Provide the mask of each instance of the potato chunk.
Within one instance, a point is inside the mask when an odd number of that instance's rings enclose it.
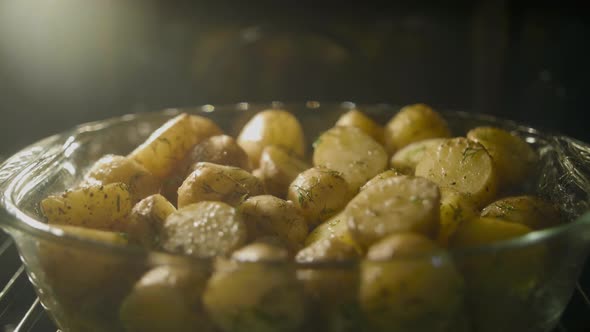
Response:
[[[344,215],[353,238],[366,248],[383,237],[393,233],[410,231],[421,233],[427,236],[434,236],[438,228],[440,195],[438,187],[432,182],[423,178],[404,176],[398,176],[381,180],[361,192],[351,200],[344,211]]]
[[[267,235],[273,235],[277,236],[293,250],[298,250],[302,245],[308,233],[308,226],[302,214],[292,203],[270,195],[262,195],[249,198],[240,205],[239,210],[243,217],[245,222],[248,227],[248,234],[250,239],[255,239]]]
[[[310,226],[314,226],[326,220],[344,208],[344,207],[352,197],[349,186],[340,173],[323,167],[314,167],[300,173],[290,185],[287,196],[302,212]]]
[[[441,116],[430,107],[424,104],[415,104],[403,107],[387,124],[385,128],[385,140],[386,146],[390,154],[392,154],[402,148],[412,143],[431,138],[445,138],[450,137],[450,131],[446,122]]]
[[[178,190],[178,207],[181,208],[190,204],[205,201],[217,201],[224,202],[233,206],[237,206],[242,202],[249,197],[264,193],[263,187],[259,180],[247,171],[239,168],[214,164],[205,162],[201,162],[196,165],[194,171],[187,177]]]
[[[361,268],[360,303],[372,331],[455,331],[451,328],[462,309],[463,282],[452,261],[430,240],[421,235],[412,233],[398,233],[389,236],[371,246],[367,256],[368,260],[363,262]]]
[[[327,240],[337,240],[354,247],[357,251],[361,252],[361,248],[354,240],[351,235],[347,225],[347,221],[344,214],[341,212],[317,226],[307,237],[305,241],[305,247],[309,246],[316,242]]]
[[[210,279],[203,297],[203,303],[212,320],[224,331],[245,332],[256,331],[261,332],[288,331],[297,331],[301,326],[304,320],[304,296],[300,285],[295,276],[295,272],[287,261],[275,261],[271,264],[267,263],[242,262],[234,260],[221,260],[216,263],[216,271]],[[234,259],[244,255],[243,250],[249,251],[253,249],[242,249],[233,256]]]
[[[384,143],[384,129],[373,120],[363,113],[355,109],[348,112],[342,115],[338,120],[334,126],[348,126],[357,127],[370,136],[376,141],[382,144]]]
[[[296,156],[277,146],[267,146],[263,151],[260,160],[260,175],[262,178],[266,192],[280,198],[285,198],[290,184],[299,174],[310,167],[307,163],[303,161]]]
[[[206,316],[200,303],[200,298],[204,290],[207,280],[207,273],[195,269],[183,268],[164,265],[153,269],[146,273],[134,286],[130,294],[126,297],[121,306],[120,316],[126,331],[135,332],[197,331],[214,331],[212,324]]]
[[[423,159],[427,151],[437,148],[446,139],[438,138],[429,139],[423,140],[409,144],[397,151],[392,157],[390,161],[390,165],[395,168],[406,174],[413,175],[415,172],[416,165]]]
[[[315,166],[320,166],[340,172],[349,185],[352,192],[356,192],[363,184],[376,175],[385,170],[387,163],[387,154],[382,146],[369,136],[359,129],[355,127],[335,127],[323,133],[316,142],[313,157],[313,162]]]
[[[492,203],[483,209],[481,216],[486,217],[499,218],[503,220],[513,222],[524,225],[532,229],[542,229],[554,226],[561,222],[561,218],[558,211],[554,205],[538,197],[530,196],[518,196],[514,197],[509,197],[501,199]]]
[[[133,159],[142,165],[149,171],[156,176],[163,179],[170,175],[175,168],[185,157],[192,147],[202,139],[215,135],[221,135],[221,131],[214,122],[206,118],[183,113],[171,119],[151,134],[149,138],[141,145],[128,155]]]
[[[479,212],[475,203],[472,199],[470,195],[458,191],[451,188],[445,187],[441,188],[440,217],[440,224],[437,238],[438,244],[445,247],[448,246],[449,240],[461,224],[477,216]]]
[[[130,242],[135,243],[147,248],[156,248],[159,244],[159,235],[166,219],[171,214],[177,210],[168,200],[162,196],[157,194],[145,198],[136,204],[132,209],[126,229]]]
[[[279,146],[293,153],[301,158],[305,155],[305,140],[302,128],[297,118],[290,113],[282,110],[267,110],[258,113],[243,127],[237,139],[238,144],[246,151],[254,168],[258,167],[261,155],[264,148],[271,145]]]
[[[402,175],[407,175],[394,168],[392,168],[378,174],[365,183],[360,189],[360,191],[362,191],[383,179],[394,177]]]
[[[247,237],[247,229],[241,215],[237,213],[236,209],[222,202],[203,201],[183,207],[168,216],[161,233],[161,246],[165,251],[200,257],[211,257],[227,255],[246,243]]]
[[[504,187],[511,187],[521,184],[533,173],[537,159],[535,151],[522,139],[502,129],[491,127],[478,127],[471,130],[467,133],[467,138],[483,145],[491,156],[497,169],[499,182]]]
[[[251,168],[247,154],[237,143],[232,137],[225,135],[220,135],[207,138],[194,146],[188,157],[188,164],[193,165],[199,162],[208,162],[221,165],[237,167],[246,170],[250,170]]]
[[[464,193],[470,194],[476,203],[483,206],[495,197],[497,188],[496,168],[491,157],[483,146],[478,143],[469,140],[465,138],[450,139],[439,145],[437,149],[430,151],[427,156],[420,161],[416,167],[416,175],[429,179],[443,187],[450,187]]]
[[[123,183],[127,185],[132,196],[133,204],[144,198],[150,195],[158,192],[160,185],[159,180],[155,177],[144,167],[132,159],[126,157],[114,155],[105,155],[94,164],[84,177],[84,184],[99,185],[104,185],[114,183]]]
[[[49,224],[56,224],[78,226],[96,229],[107,230],[124,230],[126,226],[126,219],[132,208],[131,195],[126,184],[120,183],[113,183],[105,185],[91,185],[66,191],[64,194],[50,196],[41,202],[41,208]]]

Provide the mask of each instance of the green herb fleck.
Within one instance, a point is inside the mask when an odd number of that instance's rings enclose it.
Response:
[[[485,149],[483,146],[479,145],[474,145],[476,146],[469,146],[463,150],[461,163],[465,162],[465,160],[474,156],[480,152],[485,151]]]

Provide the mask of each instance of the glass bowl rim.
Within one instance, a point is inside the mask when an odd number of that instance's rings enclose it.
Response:
[[[34,218],[19,209],[11,197],[17,183],[18,175],[24,173],[23,169],[19,169],[8,179],[0,177],[0,228],[5,228],[8,232],[15,231],[21,232],[34,238],[52,242],[58,245],[69,246],[82,249],[133,257],[141,256],[146,257],[154,264],[190,261],[199,263],[210,262],[218,257],[196,257],[146,249],[130,245],[126,246],[114,245],[82,238],[65,232],[42,221]],[[193,107],[170,108],[153,112],[132,113],[77,125],[73,128],[40,140],[22,149],[5,160],[0,166],[0,172],[15,158],[31,152],[35,148],[51,146],[52,143],[60,139],[74,136],[85,132],[103,130],[111,126],[152,116],[156,117],[167,116],[171,117],[183,112],[194,114],[227,113],[248,110],[252,108],[261,109],[291,109],[296,108],[298,112],[307,110],[314,111],[325,105],[332,107],[338,107],[344,110],[370,108],[382,108],[392,111],[401,108],[390,104],[356,104],[352,102],[326,102],[308,101],[304,103],[281,103],[283,102],[222,104],[215,106],[209,104]],[[437,259],[441,256],[466,256],[492,254],[501,251],[514,250],[542,243],[570,232],[575,232],[581,229],[590,228],[590,212],[587,211],[572,221],[543,230],[535,230],[523,236],[478,246],[459,248],[442,248],[432,252],[393,258],[391,261],[410,259]],[[448,110],[439,112],[444,116],[451,116],[470,120],[492,122],[550,139],[558,136],[516,122],[481,113]],[[303,262],[289,262],[299,267],[313,268],[350,266],[362,260],[355,259],[344,261]],[[559,137],[576,142],[590,149],[590,145],[566,136]],[[257,261],[256,263],[277,263],[268,261]]]

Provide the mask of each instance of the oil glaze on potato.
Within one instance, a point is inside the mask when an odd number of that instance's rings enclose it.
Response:
[[[161,246],[165,251],[200,257],[211,257],[228,255],[235,250],[244,245],[247,239],[247,228],[240,214],[233,207],[221,202],[204,201],[183,207],[168,216],[161,231]]]
[[[361,130],[355,127],[334,127],[321,135],[316,142],[313,157],[313,161],[314,165],[328,168],[341,173],[344,178],[348,183],[352,192],[356,192],[363,184],[376,175],[385,170],[388,162],[387,158],[387,154],[382,146],[372,138]]]
[[[361,112],[357,110],[352,110],[348,112],[340,116],[340,117],[334,126],[348,126],[357,127],[370,136],[376,141],[383,144],[384,134],[384,129],[378,124],[366,115]]]
[[[50,196],[41,202],[41,209],[49,224],[71,225],[104,230],[125,230],[127,218],[132,208],[131,195],[126,184],[120,183],[113,183],[105,185],[91,185],[66,191],[64,194]]]
[[[471,219],[477,217],[479,213],[477,206],[469,195],[447,187],[442,187],[441,190],[440,215],[440,224],[437,239],[439,245],[446,247],[448,246],[449,240],[462,223],[467,222]]]
[[[314,226],[326,220],[344,208],[352,196],[347,183],[340,173],[323,167],[314,167],[300,173],[290,185],[288,191],[287,197],[296,207],[300,209],[308,222],[309,226]]]
[[[297,118],[290,113],[282,110],[267,110],[258,113],[243,127],[237,139],[238,144],[246,151],[254,168],[258,167],[261,155],[264,148],[271,145],[279,146],[284,149],[293,153],[301,158],[305,155],[305,140],[302,128]]]
[[[166,218],[177,209],[167,200],[163,196],[156,194],[145,198],[139,202],[134,206],[128,219],[128,223],[125,230],[129,237],[130,242],[140,245],[147,248],[154,248],[158,246],[159,234],[163,227]]]
[[[446,141],[433,150],[429,151],[425,157],[417,164],[415,175],[429,179],[443,187],[449,187],[462,192],[469,194],[478,205],[484,205],[491,201],[495,197],[497,189],[497,176],[496,167],[492,158],[483,146],[478,143],[469,140],[465,138],[454,138]]]
[[[415,104],[403,107],[387,124],[385,128],[385,140],[386,146],[390,154],[392,154],[402,148],[412,143],[431,138],[443,138],[450,137],[450,131],[446,122],[441,116],[430,107],[424,104]]]
[[[381,180],[362,191],[350,201],[343,213],[352,236],[357,241],[365,248],[382,238],[392,233],[412,231],[429,236],[434,236],[438,228],[440,194],[439,189],[434,183],[424,178],[404,176],[398,176]]]
[[[205,162],[202,162],[195,165],[195,169],[184,181],[178,189],[178,207],[181,208],[190,204],[205,201],[217,201],[224,202],[233,206],[237,206],[246,199],[251,196],[262,194],[264,191],[262,184],[258,179],[248,172],[239,168],[214,164]]]
[[[266,192],[273,195],[281,198],[285,198],[290,184],[299,174],[310,167],[307,163],[299,158],[295,155],[280,147],[276,146],[267,146],[262,152],[260,159],[259,175],[262,179]]]
[[[498,218],[507,221],[518,223],[526,226],[532,229],[542,229],[557,225],[562,221],[558,211],[554,205],[538,197],[530,196],[515,196],[513,197],[507,197],[494,202],[489,205],[482,210],[481,217],[487,217]]]
[[[438,138],[433,138],[419,141],[410,144],[397,151],[392,157],[390,161],[391,168],[392,167],[410,175],[414,175],[416,166],[425,156],[427,151],[438,147],[446,139]]]

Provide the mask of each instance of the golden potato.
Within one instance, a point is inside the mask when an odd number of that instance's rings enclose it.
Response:
[[[121,320],[126,330],[130,332],[154,332],[177,331],[214,331],[214,328],[204,312],[200,302],[200,299],[206,285],[208,275],[204,271],[163,265],[149,271],[136,283],[131,292],[122,303],[120,311]]]
[[[530,233],[531,229],[523,225],[515,223],[503,221],[502,219],[480,217],[461,224],[459,228],[455,232],[450,241],[450,245],[453,247],[470,247],[492,243],[517,237]]]
[[[255,331],[262,332],[287,331],[297,331],[301,326],[305,318],[304,297],[300,284],[295,277],[295,272],[286,261],[276,261],[272,263],[260,263],[218,260],[215,272],[209,280],[203,298],[204,305],[211,318],[220,329],[224,331],[246,332]]]
[[[148,196],[158,192],[160,185],[160,181],[141,165],[134,160],[123,156],[111,155],[105,155],[95,163],[85,175],[83,185],[104,185],[114,183],[123,183],[127,185],[132,196],[132,202],[135,203]]]
[[[431,138],[445,138],[450,137],[450,131],[446,122],[440,115],[427,105],[423,104],[414,104],[403,107],[387,124],[385,128],[385,143],[390,155],[402,148],[412,143]]]
[[[250,197],[239,206],[239,210],[248,228],[248,235],[250,239],[255,239],[267,235],[273,235],[279,237],[290,249],[297,250],[301,247],[308,233],[308,226],[302,214],[292,203],[270,195],[262,195],[258,196]]]
[[[165,222],[160,235],[160,244],[163,249],[170,252],[200,257],[211,257],[227,255],[245,244],[247,239],[247,228],[241,216],[233,207],[221,202],[204,201],[183,207],[169,215]]]
[[[156,248],[159,244],[159,235],[166,219],[170,214],[176,211],[176,208],[165,198],[159,194],[155,194],[145,198],[136,204],[133,208],[129,217],[129,220],[125,230],[129,237],[130,242],[138,244],[146,248]]]
[[[535,164],[538,158],[534,150],[522,139],[502,129],[491,127],[478,127],[471,130],[467,133],[467,138],[483,145],[491,156],[498,172],[499,183],[504,187],[510,187],[522,184],[535,169]]]
[[[183,113],[171,119],[151,134],[149,138],[141,145],[131,152],[128,157],[136,161],[142,165],[153,174],[161,179],[163,179],[170,175],[178,164],[182,162],[186,155],[194,145],[203,139],[212,136],[221,134],[222,132],[216,124],[207,118]]]
[[[313,167],[299,174],[290,185],[288,191],[288,199],[293,202],[295,206],[301,210],[309,225],[314,226],[326,220],[344,208],[344,207],[353,196],[347,183],[340,173],[323,167]]]
[[[330,240],[332,239],[340,241],[351,246],[355,247],[358,252],[362,252],[362,248],[354,241],[349,231],[346,221],[345,215],[341,212],[317,226],[307,237],[304,243],[306,247],[323,240]]]
[[[394,177],[402,175],[407,175],[394,168],[392,168],[378,174],[365,183],[360,189],[360,191],[362,191],[383,179]]]
[[[228,166],[224,166],[205,162],[201,162],[196,165],[194,170],[184,181],[178,189],[178,207],[181,208],[187,205],[203,201],[217,201],[224,202],[233,206],[237,206],[246,199],[251,196],[263,194],[264,190],[261,182],[255,177],[245,170],[239,168]]]
[[[382,238],[393,233],[411,231],[421,233],[427,236],[434,236],[438,230],[440,195],[438,187],[432,182],[424,178],[403,176],[382,179],[364,190],[351,200],[343,212],[349,229],[354,239],[365,248]]]
[[[232,137],[225,135],[219,135],[210,137],[202,141],[193,148],[188,157],[190,166],[200,162],[209,162],[221,165],[238,167],[249,171],[251,168],[247,154],[237,143]]]
[[[434,138],[419,141],[409,144],[394,153],[390,161],[390,165],[404,173],[412,176],[415,172],[416,165],[421,161],[429,150],[435,149],[446,140],[442,138]]]
[[[281,198],[285,198],[290,184],[297,176],[297,175],[310,167],[307,163],[285,150],[277,146],[266,146],[262,152],[260,163],[259,174],[262,178],[266,192],[273,195]]]
[[[549,202],[538,197],[530,196],[518,196],[514,197],[509,197],[501,199],[492,203],[483,209],[481,216],[486,217],[498,218],[503,220],[521,224],[535,230],[542,229],[554,226],[561,222],[561,218],[559,212],[555,206]]]
[[[316,142],[313,157],[314,166],[320,166],[340,172],[349,185],[352,192],[356,192],[363,184],[376,175],[384,171],[387,165],[387,154],[382,146],[372,138],[361,130],[355,127],[335,127],[323,133]]]
[[[495,197],[497,189],[497,178],[495,165],[491,157],[483,146],[478,143],[469,140],[465,138],[460,137],[458,138],[450,139],[439,145],[437,149],[428,151],[426,156],[417,164],[415,174],[431,180],[442,187],[449,187],[471,195],[474,201],[480,206],[485,205]]]
[[[274,244],[266,238],[260,241],[258,240],[243,247],[235,251],[232,255],[232,259],[242,262],[254,262],[252,263],[261,262],[285,262],[289,259],[289,254],[286,248],[280,244]]]
[[[413,233],[397,233],[384,238],[370,247],[366,260],[361,264],[360,304],[372,331],[448,331],[461,312],[463,299],[463,282],[452,261],[429,239],[421,235]]]
[[[254,168],[258,167],[261,155],[264,148],[271,145],[278,146],[293,153],[300,158],[303,158],[305,154],[305,140],[303,130],[297,118],[290,113],[282,110],[267,110],[258,113],[243,127],[237,139],[238,144],[246,151]]]
[[[447,247],[450,239],[458,227],[463,223],[478,216],[479,212],[475,203],[469,194],[463,193],[451,188],[443,187],[439,189],[441,193],[440,210],[440,224],[437,239],[438,244],[444,247]]]
[[[340,116],[335,125],[336,126],[348,126],[357,127],[370,136],[376,141],[383,145],[384,141],[384,129],[374,121],[363,113],[355,109],[356,110],[351,110],[344,114]]]
[[[41,202],[41,209],[49,224],[71,225],[104,230],[123,230],[126,228],[127,218],[132,208],[131,195],[126,184],[121,183],[113,183],[105,185],[91,185],[67,191],[60,195],[53,195],[46,198]]]

